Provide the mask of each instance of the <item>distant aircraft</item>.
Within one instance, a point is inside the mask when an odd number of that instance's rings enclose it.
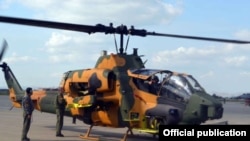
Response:
[[[250,93],[245,93],[237,97],[239,99],[244,99],[245,100],[245,104],[246,106],[250,106]]]

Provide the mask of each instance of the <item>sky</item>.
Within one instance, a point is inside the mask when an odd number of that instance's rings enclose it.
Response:
[[[56,0],[0,0],[0,15],[5,16],[44,20],[89,25],[101,24],[106,25],[113,23],[114,27],[122,25],[129,27],[133,25],[137,29],[145,29],[150,32],[196,36],[243,40],[250,40],[250,20],[249,16],[250,10],[250,1],[246,0],[229,1],[227,0],[163,0],[126,0],[122,1],[112,0],[72,0],[68,1]],[[102,50],[107,50],[109,54],[116,52],[114,39],[114,35],[106,35],[103,33],[96,33],[90,35],[86,33],[39,27],[11,24],[0,23],[0,43],[4,38],[8,43],[8,48],[2,60],[8,63],[22,87],[24,88],[28,86],[37,87],[58,87],[63,73],[70,70],[80,69],[93,68]],[[166,37],[149,36],[143,37],[131,36],[129,40],[128,53],[132,53],[132,48],[138,48],[138,55],[144,55],[143,61],[147,61],[146,68],[163,69],[187,73],[193,75],[210,95],[214,93],[221,96],[232,96],[248,92],[250,92],[250,44],[237,44],[183,39]],[[3,75],[0,75],[0,87],[7,87]]]

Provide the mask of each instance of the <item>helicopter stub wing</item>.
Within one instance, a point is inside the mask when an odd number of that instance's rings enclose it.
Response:
[[[130,29],[129,29],[124,25],[113,27],[112,23],[111,22],[109,26],[107,26],[100,24],[94,25],[96,26],[77,24],[67,23],[51,21],[39,20],[32,19],[20,18],[14,17],[0,16],[0,22],[16,24],[33,26],[50,28],[67,30],[81,32],[90,33],[88,34],[100,32],[107,34],[116,34],[127,35],[129,34],[135,36],[140,36],[144,37],[149,35],[152,36],[156,36],[169,37],[176,38],[189,39],[198,40],[211,41],[222,42],[231,43],[246,44],[250,43],[250,41],[238,40],[225,39],[215,38],[206,37],[194,36],[183,35],[171,34],[160,33],[152,32],[147,32],[146,30],[142,29],[135,29],[132,25]]]

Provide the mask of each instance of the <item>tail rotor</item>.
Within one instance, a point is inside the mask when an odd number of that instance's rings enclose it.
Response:
[[[0,54],[0,62],[1,62],[6,50],[8,46],[7,42],[4,38],[2,45],[2,48]]]

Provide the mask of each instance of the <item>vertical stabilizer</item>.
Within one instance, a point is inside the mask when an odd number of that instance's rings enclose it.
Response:
[[[24,92],[16,78],[10,68],[7,64],[7,63],[4,62],[4,63],[0,65],[1,68],[2,66],[2,70],[4,74],[4,77],[6,81],[9,91],[9,95],[10,99],[13,103],[13,106],[16,107],[21,107],[20,103],[21,103],[23,95],[24,95]]]

